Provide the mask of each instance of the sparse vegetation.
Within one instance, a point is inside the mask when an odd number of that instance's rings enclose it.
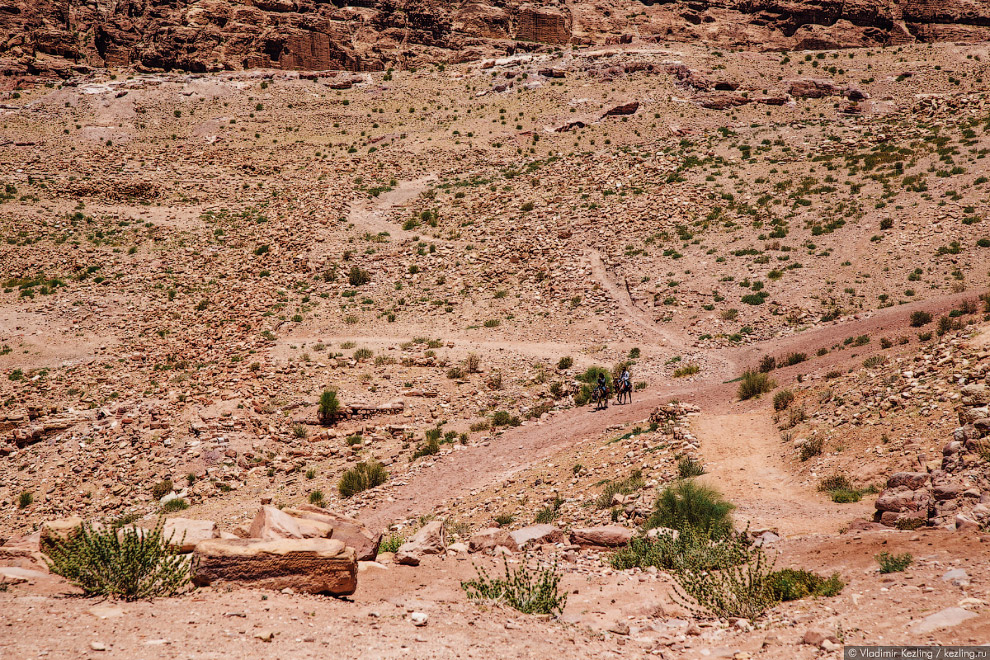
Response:
[[[738,390],[738,395],[741,400],[747,400],[771,391],[776,387],[776,384],[766,373],[750,370],[746,370],[743,375]]]
[[[514,569],[509,568],[507,559],[504,559],[504,578],[491,577],[483,568],[477,568],[478,578],[460,583],[468,599],[485,603],[504,604],[526,614],[562,614],[568,595],[560,593],[559,585],[561,577],[555,566],[532,571],[524,563]]]
[[[909,553],[894,555],[885,551],[876,555],[875,558],[879,565],[879,573],[886,574],[896,572],[902,572],[908,568],[913,562],[913,555]]]
[[[360,462],[344,473],[339,482],[338,489],[341,497],[348,498],[356,494],[383,484],[388,480],[389,474],[381,464],[373,460],[366,462]]]

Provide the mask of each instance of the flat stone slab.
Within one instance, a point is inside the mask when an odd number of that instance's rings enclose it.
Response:
[[[288,588],[301,593],[328,593],[334,595],[348,595],[354,593],[357,583],[357,563],[354,549],[346,546],[340,541],[313,538],[309,539],[283,539],[270,541],[254,539],[212,539],[201,542],[196,546],[194,557],[197,562],[192,579],[197,586],[221,583],[278,590]]]
[[[979,616],[975,613],[958,607],[950,607],[930,615],[921,620],[910,627],[911,632],[918,634],[926,634],[940,629],[953,627],[973,618]]]

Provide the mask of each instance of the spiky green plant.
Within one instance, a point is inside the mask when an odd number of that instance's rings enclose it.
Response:
[[[134,527],[96,529],[85,523],[68,535],[66,539],[48,539],[46,561],[51,572],[61,576],[82,589],[87,596],[104,596],[130,600],[172,596],[183,592],[188,586],[192,560],[177,553],[182,540],[173,544],[172,539],[163,537],[164,519],[160,519],[152,530],[144,530]]]
[[[483,568],[475,567],[478,574],[476,579],[462,582],[461,585],[470,600],[493,602],[507,605],[526,614],[559,614],[563,612],[568,595],[559,591],[560,576],[555,563],[552,567],[532,571],[523,564],[514,570],[509,568],[507,559],[503,559],[505,578],[492,578]]]

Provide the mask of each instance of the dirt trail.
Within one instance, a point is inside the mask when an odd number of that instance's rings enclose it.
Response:
[[[402,229],[400,225],[390,222],[386,216],[387,211],[395,207],[400,206],[420,195],[436,177],[428,176],[419,179],[400,182],[393,190],[383,193],[376,198],[370,199],[360,199],[351,202],[348,217],[348,221],[352,223],[360,230],[372,233],[388,232],[391,237],[406,239],[420,234]]]
[[[758,412],[744,414],[702,415],[691,424],[700,444],[700,450],[708,473],[700,478],[702,482],[717,488],[738,507],[734,514],[739,526],[749,523],[752,528],[776,528],[782,536],[791,536],[818,533],[835,533],[854,518],[868,516],[872,509],[866,501],[855,504],[834,504],[823,494],[816,491],[813,484],[802,484],[790,471],[783,458],[784,448],[778,432],[768,414]]]
[[[611,425],[640,421],[647,418],[657,403],[656,392],[650,394],[638,393],[631,405],[610,405],[607,411],[594,412],[587,406],[567,410],[554,415],[549,422],[539,425],[532,423],[511,430],[492,440],[489,446],[478,446],[456,451],[441,458],[430,468],[420,471],[394,492],[394,501],[374,503],[359,515],[361,520],[372,527],[388,525],[394,521],[431,512],[436,505],[465,494],[472,489],[491,486],[530,466],[552,457],[558,452],[577,445],[603,432]]]
[[[618,306],[622,317],[627,322],[623,325],[633,325],[640,329],[648,338],[655,339],[668,348],[679,349],[685,345],[685,339],[683,335],[661,327],[656,324],[651,314],[639,308],[635,303],[626,287],[615,282],[609,273],[599,253],[594,250],[589,250],[588,257],[593,276],[601,285]]]

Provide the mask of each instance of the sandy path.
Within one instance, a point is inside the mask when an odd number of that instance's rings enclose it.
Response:
[[[691,425],[700,442],[700,450],[708,473],[699,480],[718,489],[738,507],[734,514],[739,527],[748,522],[752,528],[777,528],[782,535],[789,536],[819,533],[835,533],[854,518],[868,516],[872,509],[868,498],[856,504],[834,504],[823,494],[816,491],[814,485],[801,483],[791,472],[783,457],[786,449],[768,413],[757,412],[741,414],[701,415]]]
[[[533,422],[511,430],[492,440],[489,446],[475,446],[443,456],[430,468],[413,475],[405,485],[397,488],[391,502],[376,502],[359,514],[360,519],[373,528],[412,516],[430,513],[437,504],[467,494],[470,490],[499,483],[517,472],[602,433],[611,425],[640,421],[647,418],[657,403],[656,394],[637,393],[632,404],[610,405],[607,411],[595,412],[588,406],[561,411],[540,426]]]

